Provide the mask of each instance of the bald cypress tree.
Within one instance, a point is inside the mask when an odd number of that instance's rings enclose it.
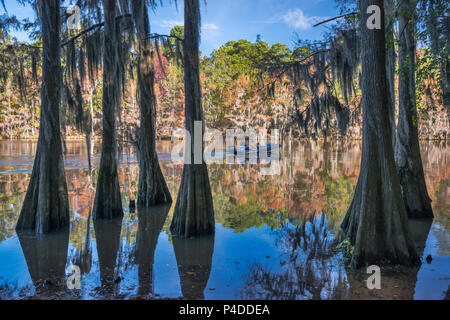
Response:
[[[139,56],[138,61],[138,79],[140,114],[140,126],[138,140],[138,154],[140,170],[138,192],[138,205],[142,207],[147,207],[155,205],[170,203],[172,199],[168,188],[160,167],[156,150],[156,98],[154,89],[155,73],[150,38],[150,29],[148,11],[145,0],[136,0],[131,2],[137,35]]]
[[[200,121],[203,123],[202,128],[202,138],[204,129],[204,118],[201,99],[201,94],[199,64],[200,9],[199,0],[184,0],[185,32],[184,44],[185,100],[185,121],[186,129],[193,138],[186,142],[191,144],[190,146],[186,145],[186,151],[190,149],[190,154],[187,154],[187,158],[190,159],[190,164],[184,164],[182,180],[174,212],[174,216],[171,226],[171,232],[175,235],[186,237],[214,234],[215,228],[214,213],[212,197],[208,173],[207,166],[202,157],[202,164],[194,164],[194,121]],[[203,156],[203,139],[197,142],[202,144],[201,151]]]
[[[18,230],[33,230],[37,233],[44,234],[69,225],[69,203],[64,168],[63,150],[61,140],[59,108],[60,110],[62,75],[61,70],[60,37],[61,21],[60,0],[38,1],[38,7],[41,27],[43,50],[40,127],[37,150],[30,181],[16,228]]]
[[[385,9],[386,15],[386,57],[386,61],[387,83],[389,92],[388,97],[389,115],[389,119],[391,123],[391,127],[395,129],[395,80],[396,58],[394,33],[395,13],[395,9],[394,0],[384,0]],[[395,149],[396,143],[396,135],[394,132],[392,135],[392,142]]]
[[[117,5],[116,0],[103,0],[104,22],[103,78],[103,96],[102,100],[103,118],[102,146],[100,166],[99,171],[93,213],[94,220],[103,219],[111,219],[115,217],[123,215],[123,211],[121,199],[117,168],[116,121],[116,112],[119,108],[120,100],[120,80],[118,76],[119,46],[119,41],[118,24],[116,20]]]
[[[386,69],[386,53],[384,11],[383,0],[360,0],[361,19],[362,73],[361,79],[363,115],[363,137],[361,170],[353,199],[342,226],[354,247],[351,265],[357,268],[383,260],[387,260],[394,264],[411,265],[420,262],[413,241],[410,234],[405,205],[403,201],[399,179],[396,171],[392,141],[392,129],[389,117],[389,108]],[[367,10],[370,5],[375,5],[379,7],[381,12],[381,29],[369,29],[366,22],[370,19]]]
[[[397,130],[397,140],[395,154],[403,196],[409,218],[433,218],[431,203],[427,190],[420,150],[418,127],[418,117],[415,92],[415,67],[416,63],[415,59],[416,55],[415,34],[415,16],[417,0],[399,0],[399,7],[400,12],[399,23],[399,81],[398,85],[399,91],[399,114]]]

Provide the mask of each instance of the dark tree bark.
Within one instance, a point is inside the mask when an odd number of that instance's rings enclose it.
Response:
[[[425,179],[422,161],[420,151],[418,128],[418,118],[415,94],[415,58],[416,54],[415,35],[415,12],[416,0],[400,0],[400,7],[399,28],[400,31],[399,58],[399,114],[397,132],[397,141],[395,153],[395,157],[398,169],[403,196],[407,212],[409,218],[433,218],[433,213],[431,205],[431,200],[428,194]]]
[[[123,215],[123,211],[120,192],[120,188],[117,170],[116,118],[116,111],[120,102],[120,88],[117,76],[119,43],[116,20],[116,0],[103,0],[103,7],[105,19],[104,28],[104,46],[103,69],[103,97],[102,101],[103,117],[102,148],[100,165],[94,205],[93,216],[94,220],[103,219],[111,219],[115,217]]]
[[[390,266],[382,268],[382,277],[381,282],[382,290],[368,290],[365,281],[368,277],[365,269],[353,270],[347,267],[346,268],[348,292],[346,299],[351,300],[364,300],[387,299],[391,299],[414,300],[415,292],[418,276],[421,266],[419,265],[412,267],[405,267],[398,269],[394,266]],[[419,256],[422,256],[431,227],[432,223],[432,219],[424,220],[411,220],[408,221],[414,243]]]
[[[87,150],[88,162],[90,180],[92,177],[93,166],[92,163],[92,158],[94,150],[95,137],[94,126],[94,120],[93,101],[93,97],[92,97],[94,90],[91,90],[90,94],[89,103],[89,112],[85,114],[83,124]]]
[[[199,39],[200,17],[200,9],[198,0],[185,0],[185,32],[184,47],[185,93],[185,114],[186,130],[190,133],[191,137],[190,146],[186,145],[186,150],[190,150],[190,154],[186,155],[191,159],[190,164],[184,164],[182,180],[174,212],[174,217],[171,226],[171,232],[175,235],[189,237],[214,234],[215,228],[215,224],[213,204],[211,191],[207,167],[203,157],[203,143],[204,121],[201,99],[201,94],[199,70]],[[201,144],[202,160],[202,164],[194,164],[194,121],[203,121],[201,141],[197,141],[197,144]]]
[[[207,285],[210,276],[214,246],[214,236],[201,237],[203,238],[191,239],[173,238],[173,245],[177,262],[181,288],[182,293],[184,298],[191,300],[200,300],[204,299],[204,291]]]
[[[386,16],[386,63],[388,94],[388,99],[389,119],[391,123],[391,128],[396,128],[395,117],[395,78],[396,58],[394,34],[395,12],[394,0],[384,0]],[[396,144],[396,134],[392,133],[392,142],[394,149]]]
[[[147,7],[144,0],[132,1],[133,14],[135,22],[139,44],[138,81],[140,105],[140,125],[138,139],[138,154],[140,170],[138,192],[138,206],[143,207],[171,203],[172,199],[168,188],[159,164],[156,148],[156,98],[154,90],[155,73],[150,38],[150,30],[148,12]]]
[[[165,205],[163,206],[159,206],[139,211],[138,216],[139,221],[135,247],[136,253],[136,261],[138,265],[138,279],[139,285],[138,294],[142,296],[153,294],[153,273],[154,257],[157,243],[170,209],[170,206]]]
[[[385,59],[386,55],[383,0],[360,0],[361,15],[362,55],[362,81],[363,133],[362,157],[360,174],[352,203],[342,224],[344,230],[354,246],[354,250],[351,263],[356,268],[386,260],[394,264],[412,265],[418,263],[419,259],[410,233],[405,206],[402,197],[398,175],[396,171],[392,141],[392,128],[389,120],[388,103],[388,96]],[[366,22],[369,17],[366,9],[371,5],[377,5],[381,10],[381,30],[367,28]]]
[[[60,0],[50,0],[48,1],[40,1],[39,11],[41,24],[43,47],[43,69],[41,95],[41,113],[38,145],[31,178],[17,225],[16,230],[32,230],[40,234],[48,233],[66,226],[70,223],[68,194],[64,168],[64,164],[60,125],[60,113],[62,79],[60,53],[60,29],[61,25],[60,14]]]

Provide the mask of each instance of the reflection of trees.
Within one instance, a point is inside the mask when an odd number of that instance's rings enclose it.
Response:
[[[183,297],[192,300],[199,300],[204,299],[204,291],[207,285],[210,276],[214,246],[214,236],[208,236],[192,239],[188,239],[175,237],[172,239],[178,267],[178,270]]]
[[[154,256],[158,239],[163,227],[169,212],[170,206],[160,206],[138,211],[138,218],[139,220],[138,225],[138,229],[136,237],[135,252],[136,263],[138,266],[138,278],[139,284],[138,295],[147,295],[153,292],[153,272]]]
[[[346,295],[345,275],[339,266],[334,266],[338,260],[334,249],[336,242],[329,234],[325,214],[315,217],[311,217],[308,222],[304,220],[302,225],[294,227],[286,224],[279,232],[278,244],[287,252],[287,259],[283,264],[280,271],[275,272],[256,262],[245,277],[245,281],[243,289],[243,299],[261,299],[265,300],[274,299],[279,300],[286,299],[290,300],[299,299],[319,299],[326,298],[337,299],[342,298]]]
[[[91,220],[91,215],[89,215],[87,223],[87,225],[85,233],[84,245],[82,249],[77,251],[75,255],[74,261],[74,265],[80,266],[80,270],[82,274],[89,274],[91,268],[92,262],[92,249],[90,240],[91,228],[90,222]]]
[[[102,220],[94,221],[94,227],[97,247],[98,259],[100,271],[100,278],[102,287],[115,292],[117,288],[115,273],[117,256],[120,245],[120,241],[122,222],[123,216],[112,220]]]
[[[48,295],[54,292],[62,291],[65,285],[65,271],[69,239],[69,229],[48,235],[44,235],[38,236],[32,233],[24,232],[17,233],[31,278],[36,289],[36,294],[40,296]]]
[[[442,142],[428,142],[421,145],[422,156],[424,168],[427,187],[431,198],[433,199],[433,209],[435,216],[439,222],[445,226],[446,230],[450,230],[450,219],[448,219],[450,215],[448,208],[449,207],[450,181],[449,176],[450,178],[450,156],[448,151],[450,143],[447,140]]]

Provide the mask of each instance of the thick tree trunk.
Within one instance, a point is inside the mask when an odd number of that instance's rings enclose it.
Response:
[[[398,169],[403,196],[407,212],[409,218],[433,218],[431,203],[427,190],[424,174],[420,151],[418,128],[418,118],[415,94],[415,21],[414,17],[415,11],[416,0],[400,0],[400,6],[401,14],[399,20],[400,39],[399,52],[399,115],[397,131],[397,143],[395,153],[395,157]]]
[[[40,1],[40,13],[43,47],[43,73],[41,93],[41,108],[40,125],[38,145],[31,178],[16,229],[21,230],[31,229],[40,234],[48,233],[66,226],[70,224],[68,195],[64,167],[64,163],[60,127],[60,118],[61,88],[62,80],[60,54],[60,1],[56,0]]]
[[[204,132],[204,119],[201,101],[201,94],[199,70],[199,44],[200,10],[198,0],[185,0],[185,34],[184,47],[185,87],[186,129],[191,136],[190,146],[186,145],[186,149],[192,151],[186,156],[190,157],[190,164],[185,164],[180,188],[174,212],[174,217],[171,226],[171,232],[175,235],[189,237],[214,234],[215,228],[215,224],[213,204],[211,191],[207,167],[203,158],[203,131],[202,134],[201,141],[196,141],[202,145],[201,149],[202,155],[202,164],[194,164],[194,121],[203,121],[202,129]]]
[[[362,94],[363,116],[363,139],[361,169],[359,178],[352,203],[342,224],[343,228],[354,247],[352,265],[356,268],[386,260],[394,264],[412,265],[420,261],[410,234],[405,206],[402,198],[399,180],[395,166],[392,142],[392,130],[389,119],[388,106],[388,96],[385,59],[385,38],[383,0],[361,0],[360,5],[361,13],[362,55]],[[370,16],[366,13],[369,5],[377,5],[381,10],[381,30],[367,28],[366,22]]]
[[[144,0],[132,1],[133,12],[139,41],[138,88],[139,86],[140,112],[140,126],[138,140],[138,154],[140,170],[138,192],[138,206],[143,207],[171,203],[172,199],[168,188],[159,164],[156,148],[156,97],[154,91],[154,77],[155,73],[154,68],[151,45],[149,38],[150,33],[148,11]]]
[[[391,128],[396,128],[395,119],[395,78],[396,58],[394,34],[395,12],[394,0],[384,0],[386,16],[386,59],[387,82],[388,90],[388,100],[389,120],[391,124]],[[394,149],[396,144],[396,134],[392,133],[392,142]]]
[[[103,219],[111,219],[115,217],[123,215],[123,213],[117,169],[116,121],[116,111],[120,102],[118,81],[117,77],[118,55],[118,48],[119,42],[115,17],[116,13],[116,0],[103,0],[103,7],[105,19],[104,32],[103,82],[103,125],[101,158],[95,199],[93,213],[94,220]]]

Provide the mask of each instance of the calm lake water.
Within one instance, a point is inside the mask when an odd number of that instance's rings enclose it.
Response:
[[[120,169],[120,178],[125,214],[123,219],[95,223],[89,218],[95,193],[96,169],[90,180],[85,145],[81,142],[68,142],[68,154],[65,159],[71,209],[71,231],[38,238],[31,234],[16,234],[14,229],[28,184],[36,146],[34,142],[16,142],[2,141],[0,145],[0,299],[124,299],[147,298],[238,299],[438,299],[449,298],[450,274],[450,156],[448,144],[423,143],[422,149],[428,189],[432,199],[436,218],[431,222],[410,221],[423,264],[418,268],[386,267],[381,269],[381,290],[368,290],[365,281],[368,277],[364,270],[357,272],[346,267],[343,255],[335,248],[340,234],[339,227],[351,199],[358,177],[361,152],[360,142],[332,143],[293,142],[284,144],[281,151],[281,174],[276,176],[261,176],[259,165],[209,165],[217,225],[215,236],[188,240],[173,238],[169,231],[173,208],[160,207],[141,212],[130,212],[127,205],[137,194],[138,165],[133,154],[124,148]],[[174,200],[181,180],[182,167],[170,161],[171,142],[158,143],[161,164]],[[66,281],[70,275],[66,269],[75,264],[81,271],[81,290],[68,290]],[[428,255],[432,256],[431,264],[425,261]],[[99,162],[97,145],[95,165]]]

